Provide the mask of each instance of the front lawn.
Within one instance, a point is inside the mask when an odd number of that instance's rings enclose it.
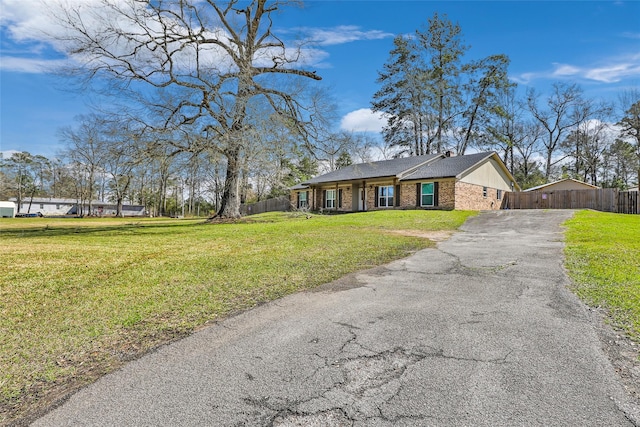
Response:
[[[640,342],[640,215],[613,214],[586,210],[577,212],[575,216],[564,224],[567,228],[566,235],[566,264],[574,284],[574,292],[588,304],[592,306],[605,308],[611,317],[613,325],[626,331],[632,339]]]
[[[456,230],[473,212],[410,211],[385,211],[329,216],[274,213],[250,217],[235,223],[207,224],[200,220],[134,219],[0,219],[0,239],[2,243],[0,296],[0,424],[34,413],[65,393],[89,382],[162,343],[185,336],[201,326],[234,312],[330,281],[346,274],[391,261],[433,244],[430,240],[415,236],[428,230]]]

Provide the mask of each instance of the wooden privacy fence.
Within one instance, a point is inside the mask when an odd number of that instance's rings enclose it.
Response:
[[[250,204],[241,204],[240,211],[243,216],[275,211],[287,211],[291,209],[291,204],[290,200],[288,196],[280,196],[282,197],[273,198]]]
[[[591,209],[606,212],[636,214],[640,213],[638,192],[629,192],[611,188],[605,189],[569,190],[561,190],[521,192],[510,192],[506,193],[502,203],[501,209]]]
[[[620,191],[618,197],[618,213],[636,214],[640,214],[640,199],[638,191]]]

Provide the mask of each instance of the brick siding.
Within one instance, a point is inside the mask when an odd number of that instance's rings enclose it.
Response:
[[[499,210],[503,200],[497,200],[497,188],[487,187],[487,197],[483,197],[483,186],[461,182],[451,179],[438,180],[438,205],[432,209],[463,210]],[[400,183],[400,206],[394,208],[409,209],[420,208],[416,199],[417,195],[416,185],[420,182],[415,181]],[[336,194],[336,211],[349,212],[353,211],[353,185],[338,187],[342,192],[342,207],[338,206],[338,194]],[[385,207],[376,207],[376,187],[389,185],[393,183],[380,182],[366,185],[366,210],[389,209]],[[313,191],[309,189],[309,205],[317,210],[324,209],[323,190],[337,189],[334,187],[317,188]],[[291,201],[294,207],[297,203],[297,192],[291,192]],[[427,183],[436,181],[423,181]],[[315,200],[313,198],[315,192]]]
[[[438,182],[438,206],[431,207],[434,209],[446,209],[450,210],[454,209],[455,199],[455,179],[444,179],[446,180],[430,181],[423,181],[426,182]],[[422,182],[413,182],[409,183],[403,183],[401,186],[401,194],[400,207],[405,208],[421,208],[419,204],[421,200],[417,200],[418,195],[417,190],[417,184]],[[430,207],[424,207],[428,209]]]
[[[489,187],[487,189],[487,196],[483,197],[483,186],[476,185],[462,182],[456,182],[455,187],[455,209],[460,210],[499,210],[502,201],[497,199],[497,189]]]

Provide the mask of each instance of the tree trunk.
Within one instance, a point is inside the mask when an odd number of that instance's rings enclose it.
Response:
[[[239,147],[235,147],[227,153],[227,166],[225,182],[219,212],[214,216],[224,218],[240,218],[240,176],[241,172],[240,151]]]
[[[549,182],[550,172],[551,174],[552,154],[553,154],[552,150],[548,150],[547,152],[546,163],[546,167],[545,176],[546,182]]]

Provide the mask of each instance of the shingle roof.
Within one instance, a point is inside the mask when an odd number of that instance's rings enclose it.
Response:
[[[587,187],[595,189],[600,188],[596,186],[591,184],[571,178],[566,178],[560,180],[548,183],[533,187],[523,190],[523,192],[527,192],[539,190],[547,187],[567,181],[571,181],[584,186],[585,187]]]
[[[289,190],[300,190],[309,188],[308,185],[302,184],[303,183],[299,183],[289,188]]]
[[[479,163],[494,155],[494,152],[483,152],[474,154],[450,157],[446,157],[434,162],[421,166],[415,171],[403,177],[403,180],[424,179],[429,179],[455,177]]]
[[[396,176],[437,158],[441,156],[440,154],[432,154],[428,155],[408,157],[389,160],[380,161],[351,165],[343,168],[314,178],[303,183],[305,184],[316,184],[328,182],[347,181],[380,177],[385,177]]]

